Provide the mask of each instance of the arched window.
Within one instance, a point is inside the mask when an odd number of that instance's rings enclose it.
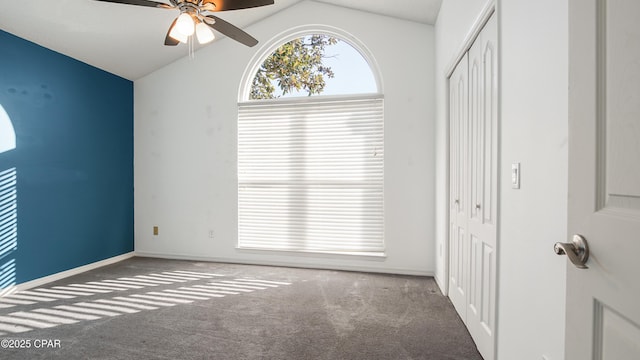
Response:
[[[383,100],[381,79],[372,56],[353,36],[334,28],[316,26],[295,29],[272,40],[254,58],[245,72],[240,92],[238,130],[238,248],[298,251],[353,253],[380,253],[384,251],[383,172],[383,115]]]
[[[15,149],[16,145],[16,135],[11,121],[8,115],[1,104],[0,106],[0,153]]]
[[[17,216],[17,172],[16,167],[12,166],[6,169],[3,165],[0,169],[0,297],[7,294],[11,291],[15,290],[16,278],[16,269],[14,256],[10,254],[15,253],[17,246],[18,223]],[[16,134],[11,119],[0,103],[0,160],[7,155],[3,153],[16,149]],[[0,164],[5,164],[1,160]]]

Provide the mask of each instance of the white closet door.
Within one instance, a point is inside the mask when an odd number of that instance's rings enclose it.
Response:
[[[467,293],[469,285],[469,253],[467,227],[468,217],[468,137],[469,122],[468,109],[468,56],[464,56],[450,78],[450,214],[450,236],[449,240],[450,260],[449,296],[456,309],[464,322],[467,304]]]
[[[467,326],[481,353],[487,359],[493,359],[495,316],[496,260],[496,246],[497,230],[496,226],[497,184],[497,129],[498,125],[497,106],[497,26],[494,14],[487,23],[469,51],[469,116],[470,130],[468,138],[470,162],[469,166],[470,196],[466,211],[469,215],[467,230],[469,245],[469,282],[466,316]]]
[[[455,69],[450,79],[450,235],[449,239],[450,261],[449,296],[460,316],[465,323],[480,352],[486,360],[494,359],[496,304],[497,191],[498,161],[497,155],[498,127],[497,27],[496,16],[492,15],[467,53]]]

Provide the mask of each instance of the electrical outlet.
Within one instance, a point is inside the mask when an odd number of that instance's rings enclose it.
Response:
[[[209,238],[213,239],[214,237],[214,230],[209,230]]]
[[[158,226],[154,226],[153,229],[153,235],[155,236],[159,235],[159,228]]]

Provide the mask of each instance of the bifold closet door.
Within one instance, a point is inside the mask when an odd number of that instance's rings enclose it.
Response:
[[[495,15],[492,15],[470,49],[457,66],[449,80],[450,94],[449,102],[450,132],[450,228],[449,242],[450,260],[449,296],[460,316],[465,323],[485,360],[494,359],[495,308],[496,289],[497,185],[498,167],[497,146],[498,127],[497,26]]]
[[[468,141],[470,159],[469,178],[470,182],[467,230],[469,245],[469,283],[466,316],[467,326],[481,353],[487,359],[493,359],[495,319],[496,270],[497,208],[497,137],[498,119],[497,98],[498,94],[497,61],[497,28],[495,14],[485,26],[469,51],[469,137]]]
[[[457,66],[450,79],[449,87],[450,91],[450,176],[450,238],[449,242],[450,260],[449,297],[463,320],[465,319],[469,278],[469,253],[467,228],[468,216],[467,212],[468,206],[468,131],[469,127],[468,104],[468,56],[465,56]]]

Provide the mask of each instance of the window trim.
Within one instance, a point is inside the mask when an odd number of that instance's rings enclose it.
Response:
[[[381,73],[378,64],[370,50],[355,36],[341,29],[331,26],[325,25],[314,24],[295,27],[280,33],[273,37],[262,46],[254,55],[246,67],[241,80],[237,99],[238,103],[265,101],[269,100],[250,100],[250,93],[254,77],[256,73],[265,60],[269,56],[277,49],[288,42],[308,35],[319,34],[323,34],[333,36],[347,43],[360,53],[371,69],[376,85],[377,90],[374,94],[382,95],[384,91]],[[344,98],[362,95],[360,94],[344,94],[331,96]],[[315,95],[314,98],[326,97],[323,95]]]
[[[278,34],[265,43],[252,57],[244,71],[239,87],[237,103],[239,113],[241,107],[262,106],[273,104],[298,104],[341,101],[382,100],[384,105],[384,88],[380,69],[371,51],[358,39],[353,35],[341,29],[326,25],[313,24],[295,27]],[[250,99],[251,89],[255,75],[266,59],[279,47],[295,39],[314,34],[321,34],[335,37],[348,44],[360,54],[370,68],[376,87],[375,92],[362,93],[306,96],[274,99],[260,99],[256,100]],[[328,249],[283,249],[241,246],[239,239],[236,245],[236,251],[258,254],[295,254],[299,256],[321,256],[355,258],[366,260],[385,261],[387,248],[386,244],[385,205],[384,191],[385,187],[385,174],[383,161],[382,180],[382,196],[381,205],[382,215],[381,248],[377,250],[366,251],[350,250],[345,251]],[[384,115],[385,111],[383,107],[382,116],[382,140],[384,145]]]

